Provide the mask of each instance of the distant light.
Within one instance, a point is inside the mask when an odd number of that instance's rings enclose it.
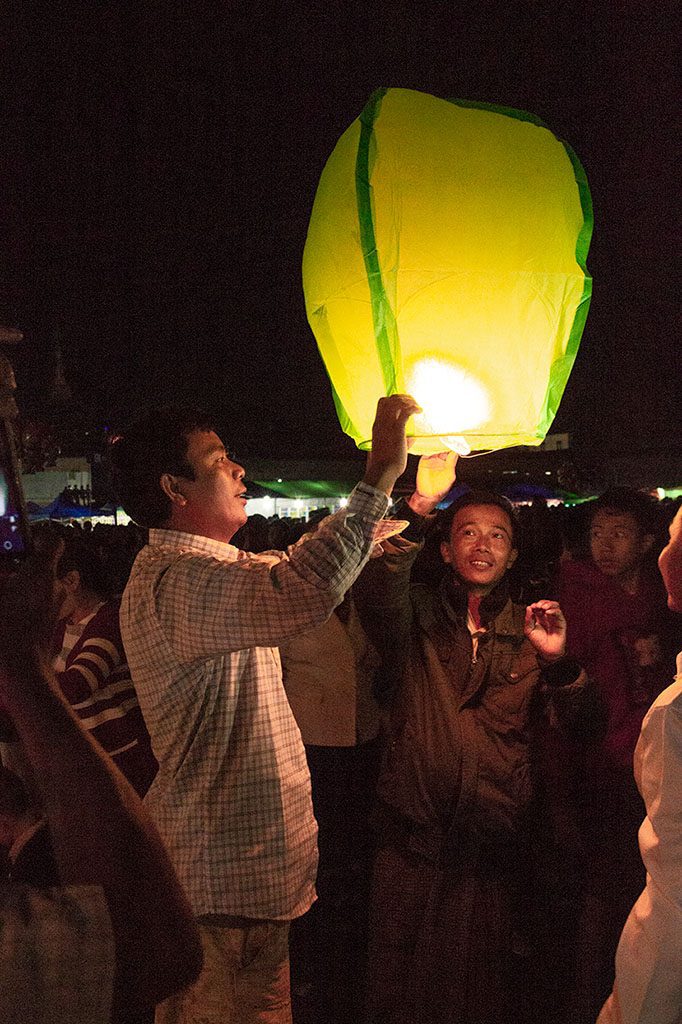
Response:
[[[346,497],[341,497],[339,501],[339,505],[342,509],[343,508],[347,507],[348,503],[348,498]]]
[[[666,494],[665,490],[661,487],[657,487],[656,489],[656,493],[659,500],[663,500]]]
[[[545,475],[547,476],[551,476],[551,471],[545,471]]]
[[[277,478],[277,483],[281,483],[283,482],[282,478]]]

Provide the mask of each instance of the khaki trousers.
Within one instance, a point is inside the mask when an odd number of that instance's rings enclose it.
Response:
[[[155,1024],[292,1024],[290,992],[288,942],[289,921],[262,921],[218,915],[199,918],[197,922],[203,947],[204,963],[200,976],[193,985],[160,1004],[156,1009]]]

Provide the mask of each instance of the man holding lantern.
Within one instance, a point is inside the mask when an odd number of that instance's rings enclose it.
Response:
[[[369,563],[354,590],[366,631],[383,656],[385,689],[392,695],[389,740],[379,781],[377,821],[379,842],[374,874],[370,932],[369,999],[374,1021],[384,1024],[434,1024],[452,1019],[470,1024],[518,1019],[513,1009],[514,909],[519,889],[524,818],[533,793],[530,751],[536,717],[550,704],[558,718],[578,726],[587,711],[586,678],[579,665],[565,656],[566,622],[557,602],[542,599],[525,609],[510,602],[505,577],[518,555],[513,507],[505,498],[488,492],[469,492],[440,514],[440,552],[447,569],[439,586],[410,585],[411,571],[429,515],[454,484],[456,456],[453,452],[421,457],[415,491],[398,514],[412,523],[402,536],[384,544],[384,557]]]
[[[194,409],[156,409],[130,428],[113,450],[122,505],[135,521],[150,528],[149,544],[138,555],[121,603],[121,630],[132,676],[160,769],[146,798],[197,919],[204,952],[204,969],[195,985],[157,1008],[157,1021],[169,1024],[291,1023],[287,934],[290,921],[305,912],[313,902],[318,850],[304,747],[283,688],[278,645],[326,620],[364,565],[374,545],[375,530],[388,508],[388,496],[407,459],[406,421],[419,407],[410,397],[397,394],[379,401],[365,475],[345,507],[286,553],[247,554],[229,543],[246,520],[244,470],[231,459],[207,417]]]

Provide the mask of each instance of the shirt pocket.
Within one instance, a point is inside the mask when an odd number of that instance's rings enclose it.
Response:
[[[534,653],[521,649],[503,657],[497,667],[493,669],[493,678],[487,689],[487,703],[496,713],[496,717],[515,716],[524,716],[536,687],[539,674],[537,658]],[[510,721],[509,724],[522,724]]]

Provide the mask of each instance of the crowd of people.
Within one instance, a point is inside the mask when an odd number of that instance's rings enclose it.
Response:
[[[69,485],[63,489],[59,496],[59,500],[64,504],[69,505],[85,507],[90,507],[92,504],[92,492],[90,486],[75,486]]]
[[[455,453],[421,457],[414,492],[389,508],[389,497],[407,462],[405,423],[416,407],[406,395],[380,401],[365,475],[341,511],[308,523],[246,517],[244,470],[230,459],[209,418],[194,409],[157,409],[129,429],[113,448],[114,473],[130,526],[53,526],[36,531],[40,566],[4,583],[0,651],[0,699],[6,715],[0,777],[0,843],[6,854],[0,1005],[7,1020],[251,1024],[535,1024],[669,1024],[682,1015],[679,855],[682,815],[674,784],[682,755],[675,656],[680,646],[682,512],[632,489],[616,488],[578,509],[515,508],[498,493],[472,490],[442,509],[457,476]],[[43,963],[47,971],[27,1004],[24,992]]]

